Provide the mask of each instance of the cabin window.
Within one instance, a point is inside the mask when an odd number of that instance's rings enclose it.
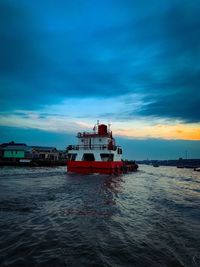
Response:
[[[68,153],[68,157],[69,161],[75,161],[76,159],[77,154],[73,153],[69,154]]]
[[[82,159],[82,161],[95,161],[95,158],[93,153],[84,153]]]
[[[122,154],[122,149],[120,148],[118,148],[117,151],[118,154]]]
[[[101,155],[100,153],[101,159],[101,160],[105,162],[106,161],[113,161],[113,156],[115,155],[107,153],[102,153]]]

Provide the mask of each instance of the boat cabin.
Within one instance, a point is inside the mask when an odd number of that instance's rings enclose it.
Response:
[[[118,146],[116,146],[115,140],[112,135],[112,133],[105,124],[101,124],[99,125],[98,125],[93,128],[93,132],[86,132],[80,133],[80,131],[77,135],[78,141],[78,145],[72,146],[73,145],[67,147],[68,153],[68,160],[71,161],[97,161],[106,162],[121,161],[122,151],[122,149]]]

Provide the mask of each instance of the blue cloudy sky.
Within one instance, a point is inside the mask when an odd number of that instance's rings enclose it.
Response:
[[[0,136],[0,142],[12,140],[29,142],[31,144],[40,144],[64,147],[70,142],[75,142],[72,136],[78,131],[91,129],[98,118],[102,122],[111,122],[112,128],[125,148],[126,157],[145,158],[175,158],[184,155],[186,149],[191,157],[200,157],[200,55],[200,6],[198,0],[154,0],[150,1],[138,0],[64,1],[0,0]]]

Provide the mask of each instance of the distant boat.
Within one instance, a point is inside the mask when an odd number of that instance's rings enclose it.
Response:
[[[152,167],[158,167],[160,166],[156,163],[152,165],[154,166]]]
[[[184,166],[182,165],[177,165],[177,168],[184,168]]]
[[[200,167],[196,167],[198,168],[194,168],[194,171],[196,171],[200,172]]]
[[[184,168],[193,169],[195,168],[195,166],[189,165],[185,165]]]
[[[22,163],[30,163],[32,161],[29,159],[20,159],[19,162]]]

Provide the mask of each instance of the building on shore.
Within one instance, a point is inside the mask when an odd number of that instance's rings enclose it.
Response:
[[[55,147],[51,147],[35,146],[31,146],[29,150],[27,152],[27,157],[30,158],[46,160],[59,160],[59,152]]]
[[[26,156],[27,146],[25,145],[21,145],[17,146],[13,145],[10,145],[6,147],[2,150],[4,151],[3,156],[5,158],[25,158]]]
[[[0,158],[11,159],[9,158],[16,159],[25,158],[25,154],[27,150],[28,146],[26,144],[22,143],[16,143],[13,141],[12,141],[8,143],[4,143],[0,145]]]
[[[66,151],[60,151],[56,149],[56,147],[35,146],[28,146],[27,144],[21,143],[16,143],[12,141],[8,143],[4,143],[0,145],[0,159],[3,160],[7,160],[16,161],[22,159],[38,160],[43,161],[55,161],[62,160],[66,159]]]

